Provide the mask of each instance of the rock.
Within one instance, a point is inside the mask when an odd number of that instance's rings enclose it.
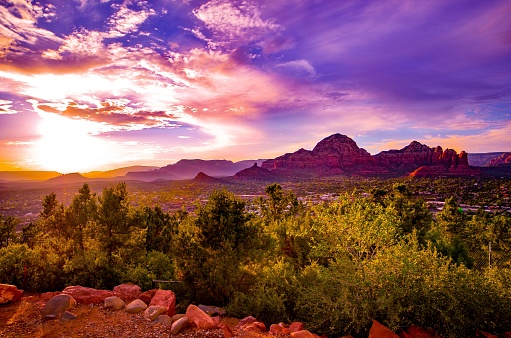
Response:
[[[368,338],[399,338],[399,336],[389,329],[375,320],[373,320],[373,323],[370,330]]]
[[[285,324],[281,323],[277,324],[274,324],[270,325],[270,327],[269,332],[273,334],[282,334],[286,335],[290,333],[289,327],[288,329]]]
[[[121,309],[125,306],[125,302],[120,298],[116,296],[113,296],[105,298],[104,304],[104,308],[109,309],[113,311],[117,311]]]
[[[159,317],[160,315],[165,314],[167,310],[166,307],[153,305],[148,307],[147,308],[144,312],[144,317],[149,320],[152,321]]]
[[[158,289],[155,293],[151,300],[149,306],[158,306],[165,307],[166,309],[166,314],[170,316],[172,316],[177,313],[176,312],[175,305],[176,307],[176,299],[175,295],[172,291],[168,290],[162,290]]]
[[[199,172],[193,180],[194,182],[209,183],[220,183],[224,181],[222,180],[208,175],[203,172]]]
[[[502,337],[505,338],[511,338],[511,331],[504,333]]]
[[[239,321],[235,328],[235,332],[236,331],[240,329],[245,326],[249,325],[257,321],[257,319],[251,316],[249,316],[244,318]]]
[[[51,298],[45,305],[42,312],[45,319],[55,319],[66,311],[72,309],[76,306],[77,302],[72,296],[65,294],[61,294]]]
[[[131,313],[136,313],[144,311],[147,307],[146,303],[139,299],[137,299],[126,305],[125,310],[126,312]]]
[[[256,321],[244,327],[243,330],[245,332],[254,332],[259,333],[266,332],[266,327],[264,323]]]
[[[72,320],[76,320],[76,315],[68,311],[65,311],[61,317],[60,320],[64,322],[66,322]]]
[[[57,292],[47,292],[40,294],[39,299],[41,301],[44,303],[45,302],[47,302],[52,298],[62,293],[59,291],[55,291]]]
[[[197,326],[197,328],[202,329],[210,329],[215,327],[216,326],[214,320],[206,313],[193,304],[192,304],[190,305],[189,305],[186,311],[186,317],[188,317],[189,321]]]
[[[171,327],[171,335],[175,335],[179,333],[188,327],[190,323],[188,317],[184,316],[186,317],[183,317],[174,322]]]
[[[435,338],[436,334],[433,330],[429,329],[430,330],[425,330],[418,326],[414,325],[412,325],[405,331],[407,332],[401,332],[399,336],[402,338]]]
[[[233,335],[233,333],[231,329],[228,325],[221,323],[223,324],[218,325],[219,328],[222,329],[224,336],[224,338],[231,338]]]
[[[275,174],[273,174],[270,170],[260,167],[257,166],[257,162],[252,167],[244,169],[236,173],[234,176],[235,179],[256,180],[270,180],[274,178],[275,178]]]
[[[299,330],[301,331],[291,332],[290,337],[297,338],[317,338],[318,336],[306,330]]]
[[[22,298],[21,297],[23,293],[23,290],[19,290],[16,286],[8,284],[0,284],[0,304],[4,304],[10,302],[15,302]]]
[[[304,330],[304,326],[303,323],[299,322],[292,322],[294,323],[290,324],[289,329],[290,332],[294,332]]]
[[[138,298],[143,301],[147,304],[150,304],[151,301],[157,290],[158,289],[152,289],[141,293]]]
[[[199,306],[197,307],[207,313],[208,315],[213,316],[217,315],[220,316],[225,316],[226,314],[226,310],[220,307],[213,306],[209,306],[200,304]]]
[[[71,296],[80,304],[99,304],[103,303],[106,298],[115,295],[113,291],[103,290],[99,290],[91,288],[79,286],[70,286],[65,288],[62,292],[63,294],[67,294]]]
[[[121,299],[125,302],[130,302],[138,298],[141,294],[141,288],[137,285],[135,285],[131,283],[126,283],[128,284],[122,284],[117,286],[113,288],[114,293]]]
[[[498,336],[492,334],[484,331],[479,330],[477,331],[476,332],[476,337],[481,338],[498,338]]]
[[[177,314],[171,317],[173,322],[174,322],[184,317],[186,317],[186,315],[184,314]]]
[[[159,316],[158,316],[155,321],[157,323],[165,325],[171,325],[173,322],[171,317],[167,315],[163,314]]]

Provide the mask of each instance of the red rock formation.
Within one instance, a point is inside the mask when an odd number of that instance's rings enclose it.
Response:
[[[234,177],[235,179],[258,180],[262,180],[271,179],[275,177],[275,176],[272,172],[267,169],[262,168],[257,166],[256,162],[252,167],[244,169],[235,174]]]
[[[399,338],[399,336],[389,329],[375,320],[373,320],[373,323],[370,330],[368,338]]]
[[[274,159],[263,162],[262,167],[274,173],[289,175],[307,174],[323,176],[327,175],[350,174],[373,176],[390,175],[395,176],[406,175],[416,171],[413,176],[417,177],[450,176],[478,176],[483,174],[478,170],[469,166],[467,153],[463,151],[459,154],[453,149],[443,149],[439,146],[433,148],[415,141],[411,142],[408,146],[398,150],[383,151],[373,157],[365,150],[358,147],[354,141],[345,135],[334,134],[319,142],[311,151],[303,149],[280,156]]]
[[[507,165],[511,165],[511,152],[509,152],[491,160],[489,164],[489,166],[496,166]]]

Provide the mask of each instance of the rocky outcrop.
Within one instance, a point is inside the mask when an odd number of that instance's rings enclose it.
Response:
[[[10,302],[14,302],[18,301],[21,297],[23,293],[23,290],[19,290],[16,286],[7,284],[0,284],[0,304],[4,304]]]
[[[258,166],[256,162],[252,167],[244,169],[235,174],[234,177],[235,179],[248,180],[271,180],[275,178],[275,175],[269,170]]]
[[[263,162],[262,168],[269,170],[286,171],[298,169],[313,170],[319,173],[341,174],[348,172],[355,172],[368,167],[373,167],[374,161],[371,155],[363,148],[359,148],[355,142],[350,138],[344,135],[338,134],[334,134],[324,139],[317,144],[312,151],[301,149],[293,153],[289,153],[278,157],[274,159]]]
[[[294,175],[305,174],[317,176],[337,175],[341,174],[371,176],[400,176],[407,175],[422,167],[428,167],[428,169],[422,169],[414,176],[419,177],[431,177],[429,175],[464,176],[478,176],[482,174],[479,170],[469,166],[467,153],[463,151],[459,154],[453,149],[443,149],[439,146],[433,148],[416,141],[411,142],[408,146],[398,150],[383,151],[376,155],[372,156],[364,149],[359,147],[351,138],[340,134],[334,134],[320,141],[311,151],[303,149],[280,156],[274,159],[263,162],[262,168],[281,175]]]
[[[194,182],[205,183],[221,183],[224,181],[222,180],[208,175],[202,172],[199,172],[195,177],[193,180]]]
[[[505,153],[491,160],[490,159],[489,166],[493,167],[496,166],[511,166],[511,152],[507,152],[509,153]]]

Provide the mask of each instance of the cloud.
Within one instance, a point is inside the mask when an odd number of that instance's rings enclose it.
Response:
[[[22,54],[31,51],[23,44],[34,45],[38,43],[52,43],[54,44],[62,42],[61,38],[57,37],[53,32],[37,27],[37,18],[44,18],[50,20],[54,15],[55,6],[51,5],[33,5],[30,1],[16,0],[7,1],[7,6],[0,6],[0,59],[13,58]]]
[[[4,100],[0,99],[0,115],[5,114],[15,114],[18,112],[12,109],[11,110],[13,102],[9,100]]]
[[[127,34],[137,32],[139,26],[143,23],[152,15],[156,15],[156,13],[153,9],[149,9],[145,8],[139,11],[135,11],[130,9],[123,5],[118,12],[113,15],[109,20],[110,31],[108,33],[108,37],[112,38],[117,37],[121,37]],[[141,4],[142,2],[138,3]]]
[[[223,0],[213,0],[204,4],[197,9],[193,11],[194,15],[205,24],[206,28],[210,30],[214,35],[214,39],[208,41],[212,47],[221,46],[226,46],[232,43],[238,46],[245,44],[251,41],[257,41],[270,32],[279,30],[280,26],[271,20],[265,20],[261,18],[261,13],[256,6],[246,1],[242,2],[238,5],[231,1]],[[203,32],[198,32],[197,36],[205,39]]]

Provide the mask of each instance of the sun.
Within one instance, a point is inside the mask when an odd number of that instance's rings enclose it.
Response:
[[[91,134],[93,127],[89,121],[69,119],[55,114],[47,113],[41,114],[42,120],[39,126],[40,138],[35,144],[33,150],[33,163],[45,170],[53,170],[61,173],[82,172],[91,171],[109,162],[113,150],[111,144],[97,136]]]

